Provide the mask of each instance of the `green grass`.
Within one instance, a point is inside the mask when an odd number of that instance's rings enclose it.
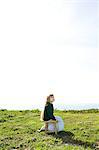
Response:
[[[99,110],[75,111],[63,111],[55,110],[55,115],[60,116],[64,119],[65,128],[63,132],[58,133],[58,135],[52,134],[47,134],[44,132],[38,133],[37,130],[44,124],[39,120],[40,116],[40,112],[39,110],[35,110],[29,111],[31,110],[20,111],[16,111],[0,110],[0,150],[10,150],[14,149],[23,150],[51,150],[52,147],[52,150],[88,150],[95,149],[95,146],[98,141],[99,143]]]

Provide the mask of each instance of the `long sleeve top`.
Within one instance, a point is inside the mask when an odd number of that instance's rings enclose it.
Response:
[[[54,110],[53,105],[54,104],[48,103],[49,104],[45,106],[44,111],[44,121],[47,121],[51,119],[54,120],[56,120],[54,115],[53,114]]]

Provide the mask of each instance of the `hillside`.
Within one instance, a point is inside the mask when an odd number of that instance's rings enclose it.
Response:
[[[56,116],[60,116],[64,119],[65,129],[57,135],[51,134],[45,134],[44,132],[38,133],[37,130],[44,124],[39,120],[40,116],[40,111],[38,110],[28,110],[18,111],[0,110],[0,150],[10,150],[14,149],[21,150],[50,150],[52,147],[52,150],[89,150],[94,149],[98,150],[99,144],[99,110],[73,111],[63,111],[55,110],[55,114]]]

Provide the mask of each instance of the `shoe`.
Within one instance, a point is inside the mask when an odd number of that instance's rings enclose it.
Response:
[[[40,133],[42,131],[40,129],[36,131]]]

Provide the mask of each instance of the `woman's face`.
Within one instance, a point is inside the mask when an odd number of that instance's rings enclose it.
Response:
[[[50,98],[50,102],[53,103],[55,100],[54,96],[51,96]]]

